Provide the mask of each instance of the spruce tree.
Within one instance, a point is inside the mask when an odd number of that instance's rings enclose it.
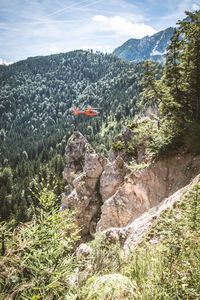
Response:
[[[180,124],[185,126],[185,120],[180,117],[178,109],[179,105],[177,101],[174,101],[174,99],[170,93],[169,88],[166,84],[163,83],[163,79],[161,80],[155,80],[155,66],[152,62],[148,61],[147,60],[144,64],[144,68],[145,68],[142,84],[144,88],[144,92],[142,94],[143,100],[148,101],[146,100],[153,101],[151,100],[161,103],[163,114],[173,116],[174,119]]]
[[[180,55],[180,38],[179,33],[175,27],[174,31],[173,36],[172,36],[170,45],[167,47],[165,68],[163,80],[164,82],[170,90],[170,94],[172,97],[172,99],[176,99],[176,101],[180,104],[178,112],[179,114],[183,108],[184,103],[183,102],[183,97],[181,89],[181,76]]]
[[[182,90],[184,93],[185,98],[187,98],[187,103],[186,101],[187,108],[190,114],[191,121],[200,122],[200,11],[193,12],[185,12],[188,17],[187,19],[179,22],[179,26],[178,30],[181,37],[181,43],[179,48],[181,52],[180,63],[182,70]]]
[[[178,26],[175,30],[165,56],[166,58],[166,62],[164,70],[164,75],[161,80],[155,81],[154,75],[155,71],[152,63],[148,62],[144,64],[145,69],[144,76],[142,83],[144,87],[144,91],[143,96],[150,100],[155,99],[159,100],[161,103],[160,107],[163,115],[166,116],[170,116],[178,121],[179,124],[185,128],[193,128],[193,132],[197,132],[196,128],[199,128],[200,118],[200,11],[196,11],[194,12],[186,12],[187,17],[184,21],[179,21]]]

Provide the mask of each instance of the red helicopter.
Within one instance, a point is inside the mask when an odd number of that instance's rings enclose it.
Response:
[[[94,116],[98,115],[98,113],[94,111],[97,109],[94,109],[90,108],[84,111],[78,111],[75,107],[74,109],[74,113],[73,111],[74,115],[81,114],[85,114],[90,116]]]

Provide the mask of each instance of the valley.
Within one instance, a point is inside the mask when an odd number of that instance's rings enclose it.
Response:
[[[147,37],[129,40],[111,54],[96,53],[90,50],[78,50],[45,56],[30,57],[12,64],[0,66],[0,216],[0,299],[62,300],[155,299],[200,299],[200,259],[200,78],[200,10],[186,13],[186,18],[178,22],[176,29],[171,27]],[[98,20],[109,22],[107,18],[99,15]],[[95,108],[98,113],[90,114]]]

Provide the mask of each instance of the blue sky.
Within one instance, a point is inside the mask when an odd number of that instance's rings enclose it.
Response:
[[[200,9],[199,0],[112,0],[25,0],[0,0],[0,63],[14,62],[31,56],[44,55],[70,51],[76,49],[87,49],[91,48],[105,52],[111,52],[127,40],[131,38],[141,38],[147,35],[151,35],[161,30],[171,26],[175,26],[177,20],[185,17],[184,11],[189,10]]]

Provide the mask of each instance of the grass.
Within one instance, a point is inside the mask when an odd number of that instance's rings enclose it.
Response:
[[[15,231],[9,230],[8,225],[1,224],[1,243],[6,248],[1,250],[0,263],[0,299],[29,299],[33,300],[40,299],[102,300],[111,299],[119,300],[126,299],[135,299],[148,300],[152,299],[169,300],[184,299],[195,300],[200,299],[200,190],[200,184],[196,184],[185,197],[175,204],[173,208],[166,210],[155,222],[153,227],[144,239],[128,256],[124,256],[118,240],[111,244],[103,233],[97,235],[96,239],[90,242],[90,246],[93,250],[87,258],[78,258],[72,253],[78,237],[78,233],[75,229],[72,216],[68,215],[63,219],[59,212],[51,209],[50,202],[44,200],[44,194],[48,194],[46,190],[42,192],[41,197],[43,206],[47,206],[47,210],[40,208],[36,218],[30,223],[19,226]],[[77,274],[77,279],[71,284],[71,278]],[[65,235],[66,230],[71,234]]]
[[[48,185],[43,184],[39,193],[39,207],[36,208],[32,222],[18,225],[14,230],[9,223],[0,223],[0,245],[2,246],[0,258],[0,299],[64,299],[68,289],[67,279],[74,270],[74,256],[72,255],[74,247],[79,238],[79,231],[74,223],[74,215],[68,211],[60,211],[54,193],[48,189]]]
[[[174,208],[169,209],[159,218],[142,243],[141,243],[130,253],[128,257],[123,257],[121,252],[119,243],[114,244],[110,244],[102,234],[97,240],[92,242],[93,254],[85,263],[86,265],[89,263],[93,265],[93,270],[87,282],[83,284],[81,291],[88,291],[89,296],[88,286],[90,286],[90,278],[102,277],[108,274],[121,274],[136,284],[135,294],[132,299],[139,299],[143,300],[154,299],[200,299],[200,225],[200,185],[196,184],[188,195],[175,204]],[[84,298],[87,299],[124,299],[116,296],[115,298],[105,296],[105,298]],[[101,295],[105,294],[101,286]]]

